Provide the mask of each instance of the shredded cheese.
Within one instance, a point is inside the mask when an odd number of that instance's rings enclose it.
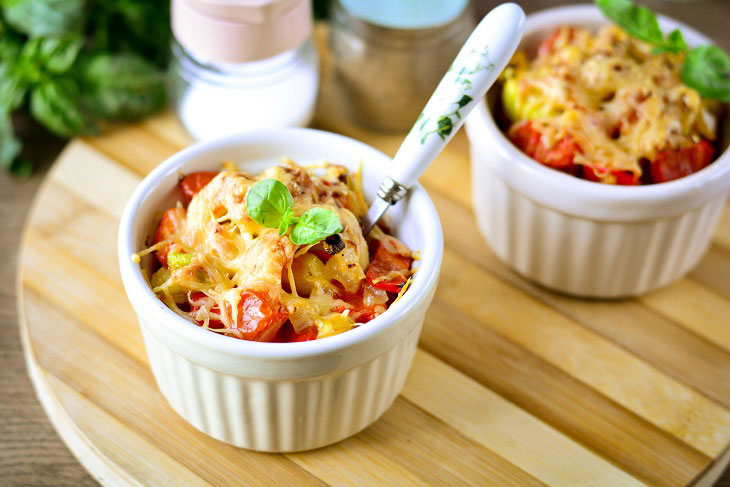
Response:
[[[195,195],[186,209],[179,203],[164,233],[167,238],[132,256],[137,262],[150,252],[168,252],[172,249],[191,254],[190,263],[174,269],[160,268],[150,279],[151,288],[175,313],[211,331],[240,338],[268,340],[274,337],[266,333],[254,335],[242,325],[247,304],[241,302],[244,292],[253,293],[273,311],[277,310],[289,319],[297,334],[314,325],[320,338],[343,332],[357,326],[355,320],[364,313],[347,301],[339,299],[340,295],[356,296],[361,293],[364,306],[369,304],[376,315],[384,311],[388,300],[386,291],[365,288],[365,270],[369,264],[369,253],[359,220],[367,210],[362,191],[361,165],[352,176],[344,166],[321,163],[307,171],[286,158],[280,166],[273,166],[257,177],[238,171],[233,163],[227,160],[222,171]],[[293,212],[297,216],[314,207],[328,208],[338,214],[343,227],[340,236],[345,244],[344,249],[323,261],[312,252],[323,252],[322,243],[297,247],[286,235],[281,237],[276,229],[264,228],[249,217],[245,204],[248,191],[259,179],[273,178],[285,183],[293,197]],[[400,253],[411,252],[401,243],[396,249]]]
[[[632,37],[615,25],[608,25],[594,34],[587,30],[570,27],[561,28],[540,50],[536,59],[529,63],[524,53],[517,53],[504,74],[503,105],[515,125],[526,120],[532,120],[532,128],[540,132],[542,145],[549,149],[568,135],[572,136],[580,149],[573,162],[579,164],[607,169],[598,176],[609,178],[612,170],[629,171],[640,176],[643,160],[652,161],[660,151],[682,148],[697,142],[699,136],[712,140],[716,139],[716,122],[720,106],[716,102],[702,99],[696,91],[683,84],[680,71],[684,55],[671,53],[653,54],[651,46]]]

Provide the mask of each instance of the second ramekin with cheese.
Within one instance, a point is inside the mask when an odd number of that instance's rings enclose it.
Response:
[[[583,180],[548,167],[530,158],[514,145],[495,121],[499,86],[494,88],[474,111],[466,123],[471,148],[474,209],[479,229],[498,256],[522,275],[547,287],[570,294],[589,297],[612,298],[636,295],[664,286],[682,277],[697,264],[707,249],[730,188],[730,154],[727,150],[727,134],[721,135],[715,160],[702,170],[676,180],[648,186],[619,186]],[[532,55],[540,43],[559,27],[567,25],[595,29],[608,23],[596,7],[581,5],[550,9],[528,16],[521,48]],[[689,45],[710,44],[710,40],[691,28],[666,17],[659,17],[660,27],[667,32],[679,27]]]

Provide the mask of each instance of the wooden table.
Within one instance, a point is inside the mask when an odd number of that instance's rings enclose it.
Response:
[[[94,481],[80,467],[54,434],[34,398],[25,375],[25,369],[18,343],[13,288],[14,265],[6,265],[1,268],[0,277],[5,285],[0,291],[0,485],[93,485]],[[48,167],[45,167],[29,181],[20,182],[12,180],[5,174],[0,175],[0,220],[3,224],[3,231],[0,235],[0,250],[6,262],[14,262],[20,231],[31,197]],[[656,1],[647,3],[654,8],[683,19],[689,24],[700,28],[719,41],[727,48],[730,44],[730,36],[725,24],[730,8],[725,0],[691,4],[668,4]],[[36,157],[49,157],[59,148],[59,142],[45,135],[35,136],[29,144],[37,152]],[[701,279],[724,278],[722,273],[712,272],[712,261],[701,266],[694,275]],[[730,473],[717,485],[730,486]],[[550,4],[558,2],[529,2],[533,9],[539,4]],[[637,344],[626,343],[629,348]]]

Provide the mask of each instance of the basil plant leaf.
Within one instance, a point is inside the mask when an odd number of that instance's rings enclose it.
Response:
[[[685,41],[681,31],[675,28],[667,37],[667,41],[670,46],[674,49],[674,52],[681,52],[687,50],[687,45]]]
[[[19,178],[27,178],[31,176],[33,172],[33,163],[27,159],[23,158],[16,158],[12,163],[9,168],[9,172],[13,175]]]
[[[31,60],[42,66],[47,72],[55,74],[62,74],[69,70],[75,61],[84,43],[83,39],[79,34],[60,37],[36,39],[37,45],[36,49]]]
[[[248,192],[246,204],[248,213],[251,218],[258,223],[268,228],[279,228],[285,217],[290,210],[293,203],[293,198],[286,185],[275,179],[264,179],[254,184]]]
[[[689,50],[681,71],[682,80],[688,86],[695,89],[698,93],[704,97],[730,103],[730,57],[721,49],[716,46],[700,46]]]
[[[652,54],[659,54],[667,52],[674,53],[679,53],[683,52],[687,50],[687,46],[682,34],[677,28],[668,35],[666,40],[663,45],[656,47],[652,52]]]
[[[84,23],[86,0],[3,0],[3,13],[8,24],[20,31],[32,37],[50,37],[59,36],[73,32],[80,32]]]
[[[13,164],[20,152],[21,148],[21,142],[15,135],[10,114],[6,111],[0,109],[0,166],[4,167],[8,169],[12,169]]]
[[[83,45],[83,38],[77,34],[68,36],[47,38],[37,38],[28,40],[23,47],[15,62],[14,69],[16,76],[29,83],[38,83],[49,79],[51,75],[64,73],[68,71],[76,60]]]
[[[27,90],[27,83],[4,63],[0,63],[0,111],[10,113],[19,107],[22,103]]]
[[[142,118],[163,108],[166,102],[164,74],[153,65],[136,54],[128,53],[124,54],[103,54],[95,56],[82,67],[83,82],[93,107],[101,118],[116,120],[132,120]]]
[[[608,18],[612,20],[634,37],[649,43],[657,45],[664,45],[664,39],[655,16],[648,8],[635,6],[630,0],[596,0],[596,4]]]
[[[288,231],[289,227],[297,223],[299,219],[293,216],[293,212],[291,208],[287,209],[280,222],[278,230],[280,236],[283,236]]]
[[[2,22],[2,18],[0,15],[0,61],[5,62],[14,62],[24,43],[24,37],[13,30],[6,27],[6,25]]]
[[[298,222],[291,231],[290,238],[293,243],[299,245],[307,245],[314,244],[331,235],[342,232],[343,229],[338,215],[334,212],[327,209],[317,207],[309,210],[300,217]]]
[[[68,137],[78,134],[95,133],[98,129],[95,122],[84,105],[80,91],[73,80],[65,78],[54,81],[45,82],[33,88],[30,97],[30,109],[34,118],[44,124],[50,130],[61,137]]]

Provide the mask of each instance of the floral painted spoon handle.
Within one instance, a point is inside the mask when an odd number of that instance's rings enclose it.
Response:
[[[525,15],[521,8],[512,2],[495,7],[479,24],[471,34],[428,102],[394,157],[392,167],[388,175],[381,183],[376,199],[368,211],[363,224],[364,234],[368,233],[389,207],[404,197],[410,186],[414,184],[462,125],[466,117],[495,81],[512,56],[521,38],[524,27]]]

